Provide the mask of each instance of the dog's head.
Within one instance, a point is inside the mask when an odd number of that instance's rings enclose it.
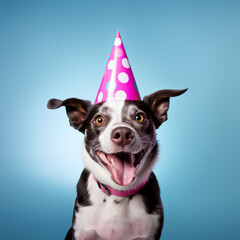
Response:
[[[167,112],[169,108],[169,103],[170,97],[178,96],[184,93],[187,89],[183,90],[160,90],[148,96],[144,97],[143,101],[108,101],[98,104],[92,105],[90,101],[83,100],[72,98],[63,101],[56,99],[49,100],[48,104],[48,108],[55,109],[65,105],[70,124],[76,129],[84,133],[83,158],[85,165],[99,181],[115,189],[120,190],[129,189],[138,185],[147,178],[151,171],[156,160],[158,150],[155,131],[163,122],[167,120]]]

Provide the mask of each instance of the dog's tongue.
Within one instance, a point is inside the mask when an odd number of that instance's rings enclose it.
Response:
[[[135,173],[136,168],[134,167],[133,162],[130,155],[124,155],[124,159],[121,159],[119,155],[112,154],[108,154],[107,156],[108,160],[112,163],[112,177],[115,182],[121,185],[128,185],[133,181]]]

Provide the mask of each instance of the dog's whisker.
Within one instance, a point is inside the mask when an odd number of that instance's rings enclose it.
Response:
[[[142,138],[141,141],[146,141],[153,142],[152,138]]]
[[[147,153],[149,151],[149,147],[144,147],[143,150],[145,150]],[[154,146],[155,145],[151,145],[150,148],[152,149]]]
[[[143,143],[148,146],[144,147],[146,148],[150,146],[154,146],[156,144],[148,142],[147,142]]]
[[[154,145],[155,145],[156,142],[153,142],[144,140],[141,142],[146,143],[148,143]]]
[[[142,137],[140,137],[141,140],[147,138],[149,138],[155,135],[154,134],[153,132],[152,134],[146,135]]]

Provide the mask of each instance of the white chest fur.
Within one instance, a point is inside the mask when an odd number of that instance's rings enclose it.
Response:
[[[76,215],[74,227],[76,240],[83,240],[81,239],[91,240],[87,236],[88,231],[91,235],[94,231],[102,240],[149,240],[153,239],[158,225],[158,215],[154,214],[149,214],[146,212],[144,203],[141,195],[137,194],[130,198],[119,197],[112,195],[108,196],[99,189],[91,174],[87,185],[90,196],[90,199],[93,205],[85,207],[79,206],[79,209]]]

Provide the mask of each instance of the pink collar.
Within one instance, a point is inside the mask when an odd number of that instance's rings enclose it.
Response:
[[[102,191],[103,192],[107,194],[108,195],[112,194],[113,195],[120,197],[128,197],[133,195],[140,191],[145,185],[149,178],[149,176],[137,187],[136,188],[124,191],[121,191],[113,189],[112,188],[101,183],[93,176],[94,180],[97,182],[98,186]]]

